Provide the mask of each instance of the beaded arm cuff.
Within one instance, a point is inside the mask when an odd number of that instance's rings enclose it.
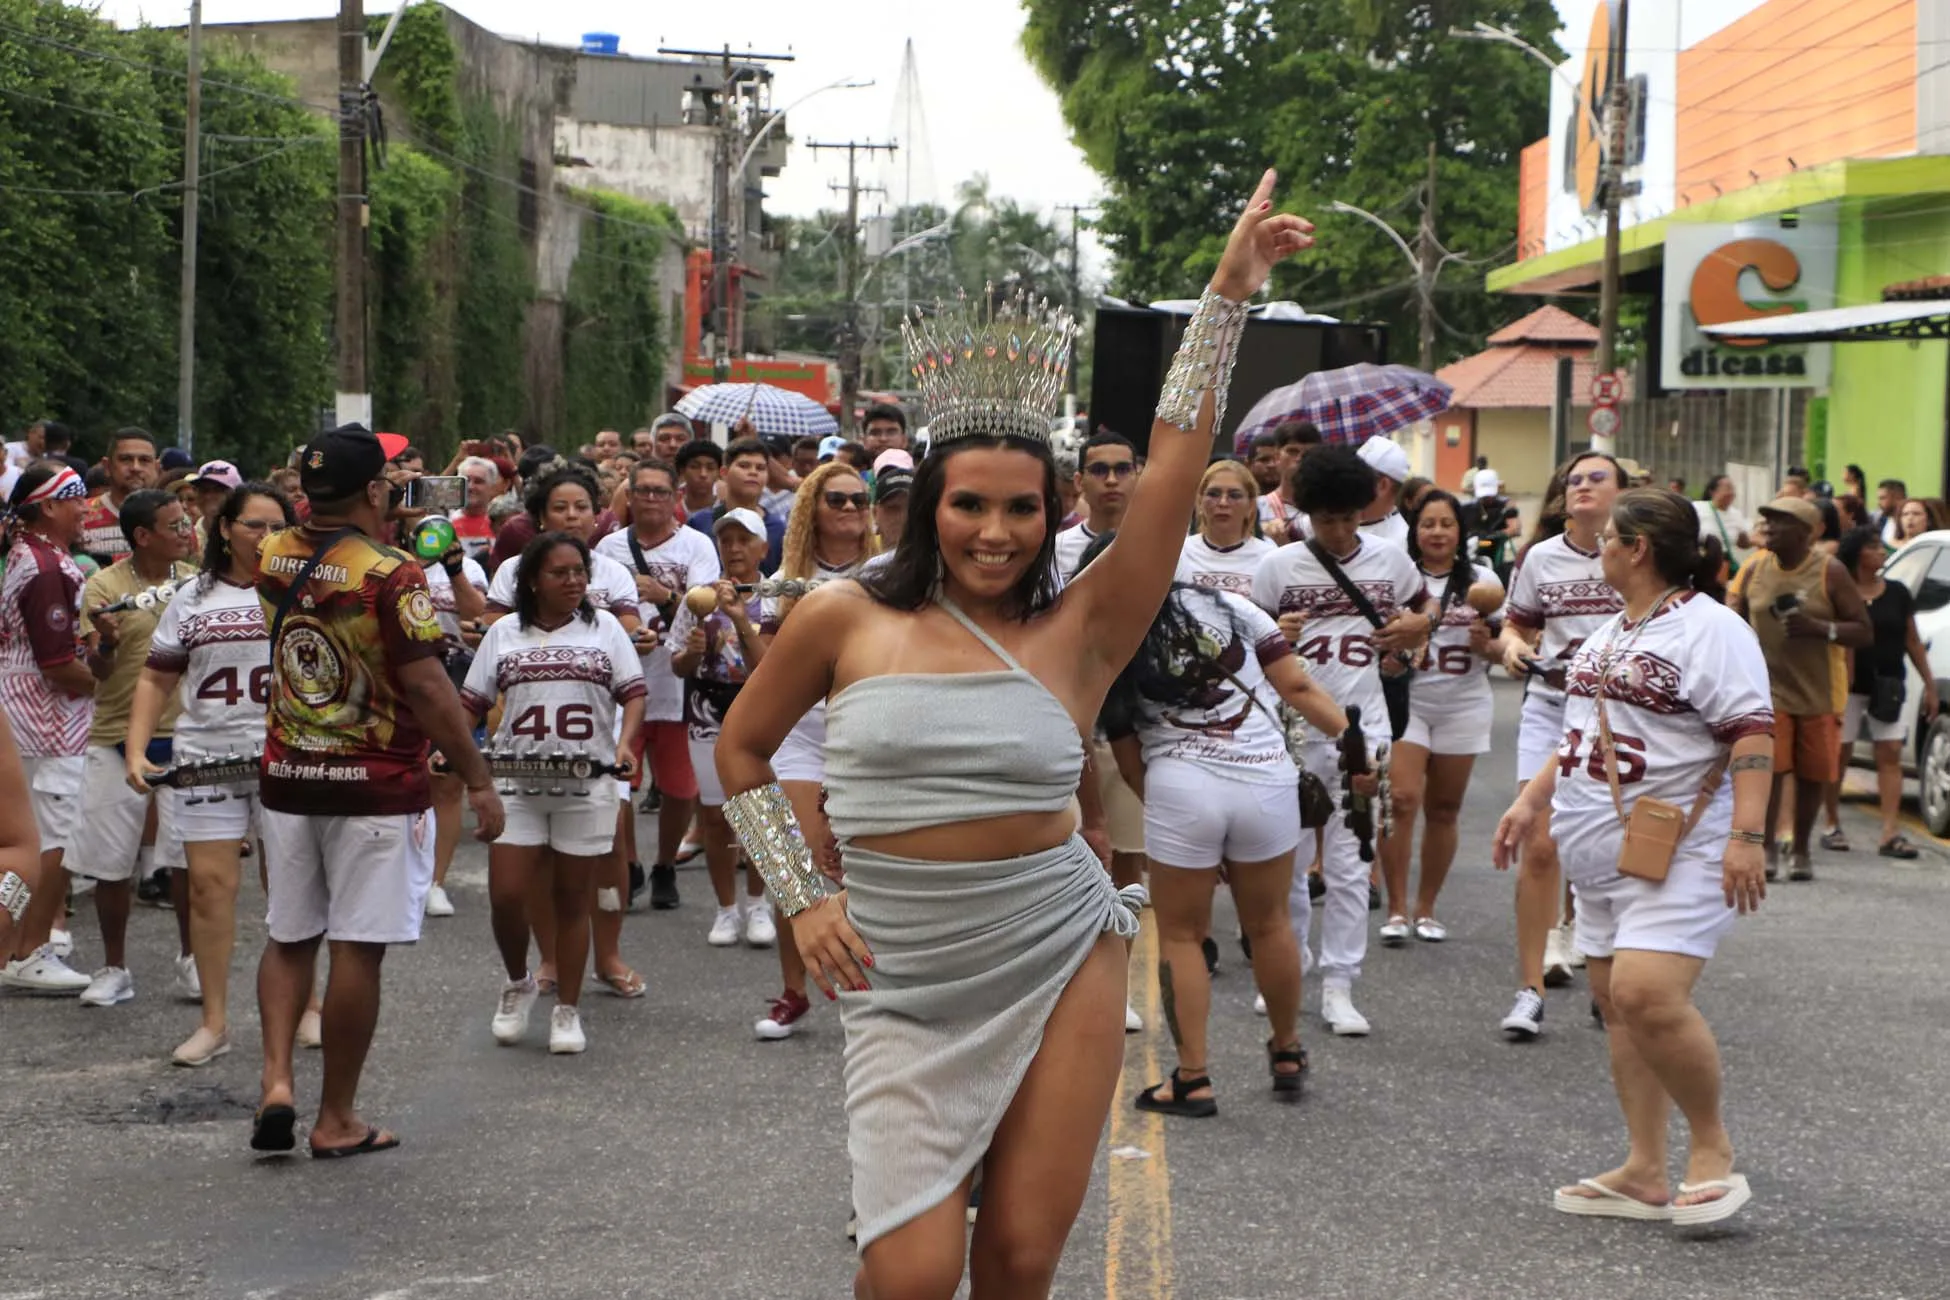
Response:
[[[16,924],[21,920],[33,893],[22,877],[11,871],[0,874],[0,909],[9,913]]]
[[[722,811],[766,885],[768,895],[784,917],[789,919],[826,898],[825,878],[815,865],[798,821],[780,785],[776,782],[725,798]]]
[[[1247,317],[1247,304],[1231,302],[1209,286],[1200,298],[1163,385],[1156,411],[1156,419],[1189,432],[1195,429],[1199,407],[1206,392],[1214,393],[1215,407],[1214,429],[1221,427],[1224,418],[1227,390],[1239,342]]]

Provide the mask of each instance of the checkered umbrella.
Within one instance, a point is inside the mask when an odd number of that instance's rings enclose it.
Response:
[[[724,383],[701,386],[677,401],[676,411],[694,420],[732,425],[749,418],[758,434],[782,436],[824,436],[838,431],[838,420],[818,402],[803,394],[764,383]]]
[[[1359,364],[1311,374],[1296,383],[1274,389],[1256,402],[1238,427],[1234,448],[1245,455],[1252,438],[1289,420],[1307,420],[1316,424],[1326,442],[1358,446],[1371,437],[1389,434],[1448,409],[1453,389],[1425,372],[1407,366]]]

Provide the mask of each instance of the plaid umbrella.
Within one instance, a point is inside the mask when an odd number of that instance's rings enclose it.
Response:
[[[1245,454],[1253,437],[1291,419],[1314,422],[1326,442],[1357,446],[1372,437],[1386,435],[1448,409],[1453,389],[1425,372],[1407,366],[1359,364],[1311,374],[1296,383],[1274,389],[1257,401],[1237,428],[1235,451]]]
[[[675,410],[694,420],[731,425],[748,418],[759,434],[781,436],[824,436],[839,431],[837,419],[810,396],[764,383],[722,383],[699,387],[678,401]]]

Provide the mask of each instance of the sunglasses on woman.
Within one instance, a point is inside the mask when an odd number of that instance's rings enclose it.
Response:
[[[1606,469],[1597,469],[1583,473],[1573,473],[1566,476],[1565,482],[1566,488],[1576,488],[1588,482],[1594,486],[1600,485],[1608,481],[1611,477],[1611,472]]]
[[[851,506],[857,510],[865,510],[869,504],[869,495],[865,492],[846,493],[835,490],[825,491],[823,498],[826,505],[836,511]]]

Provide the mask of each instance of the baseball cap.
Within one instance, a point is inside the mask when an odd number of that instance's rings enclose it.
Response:
[[[162,450],[159,456],[160,469],[164,472],[193,465],[195,461],[189,452],[179,447],[170,447]]]
[[[876,475],[890,468],[906,470],[911,473],[914,468],[913,458],[908,451],[898,448],[888,448],[880,453],[872,463],[872,472]]]
[[[1500,479],[1494,469],[1478,470],[1474,483],[1474,496],[1479,500],[1498,495],[1501,489]]]
[[[846,440],[837,433],[823,438],[820,444],[818,458],[821,463],[832,459]]]
[[[877,468],[873,479],[873,502],[878,504],[911,490],[914,476],[912,469],[894,465],[883,468]]]
[[[1818,536],[1822,530],[1822,520],[1819,508],[1806,499],[1795,497],[1780,497],[1761,507],[1759,513],[1764,516],[1771,515],[1783,515],[1797,520],[1805,525]]]
[[[1411,475],[1408,455],[1400,446],[1387,437],[1377,436],[1370,438],[1360,446],[1356,454],[1378,474],[1399,483],[1403,482]]]
[[[734,507],[729,509],[712,524],[713,536],[720,534],[729,525],[735,525],[743,529],[752,536],[762,540],[768,537],[765,521],[757,512],[748,507]]]
[[[329,502],[351,497],[366,485],[382,475],[388,462],[408,445],[406,437],[394,434],[376,434],[361,425],[349,424],[317,436],[307,444],[299,458],[300,481],[306,496]]]
[[[221,460],[212,460],[201,465],[193,477],[194,482],[210,481],[232,489],[242,485],[243,480],[242,476],[232,463]]]

